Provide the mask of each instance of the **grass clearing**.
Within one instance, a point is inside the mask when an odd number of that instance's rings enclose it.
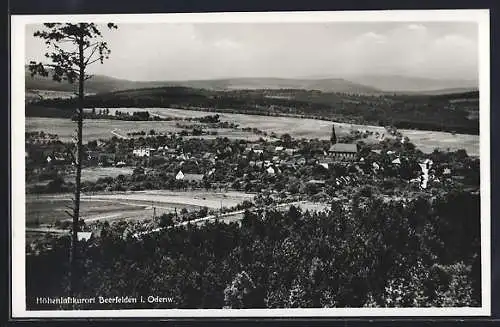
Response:
[[[158,216],[164,213],[179,211],[183,209],[192,210],[207,207],[211,209],[218,209],[222,206],[227,207],[232,207],[246,200],[252,200],[254,194],[231,192],[226,193],[193,191],[180,192],[158,190],[154,191],[147,191],[112,193],[83,194],[81,198],[81,217],[87,221],[127,219],[135,219],[140,220],[152,218],[154,213]],[[71,194],[43,195],[31,195],[26,195],[26,225],[32,225],[37,221],[41,224],[53,224],[57,221],[68,220],[69,216],[64,212],[71,203]]]

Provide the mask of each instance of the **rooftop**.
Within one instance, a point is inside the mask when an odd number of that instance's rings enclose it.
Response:
[[[203,180],[203,174],[191,174],[188,173],[184,174],[184,180],[193,181],[199,181]]]
[[[357,153],[357,145],[355,144],[340,143],[336,143],[330,147],[329,152],[340,152]]]

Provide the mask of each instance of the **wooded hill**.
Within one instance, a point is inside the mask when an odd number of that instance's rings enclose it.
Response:
[[[123,107],[146,108],[150,107],[167,108],[202,109],[209,111],[266,115],[279,115],[326,119],[342,122],[387,126],[392,125],[398,128],[444,131],[469,134],[479,134],[479,91],[452,94],[430,95],[399,95],[395,94],[375,95],[348,93],[312,91],[297,89],[289,89],[271,90],[267,89],[220,91],[181,87],[161,87],[159,88],[135,89],[98,94],[86,97],[86,108],[116,108]],[[26,108],[26,116],[72,117],[72,108],[77,107],[77,99],[48,99],[28,104]]]
[[[324,92],[331,92],[367,94],[384,94],[388,93],[411,94],[415,93],[426,94],[441,94],[477,90],[478,81],[460,80],[447,80],[386,75],[349,76],[345,77],[324,76],[320,77],[284,78],[263,77],[259,78],[232,78],[178,81],[167,80],[155,81],[135,81],[111,77],[103,75],[94,75],[85,84],[87,93],[104,93],[123,90],[164,87],[182,87],[206,89],[214,91],[247,90],[267,89],[271,90],[288,89],[314,90]],[[32,76],[26,68],[25,75],[25,87],[27,92],[34,90],[66,92],[76,92],[76,84],[60,83],[53,80],[49,70],[49,76]]]

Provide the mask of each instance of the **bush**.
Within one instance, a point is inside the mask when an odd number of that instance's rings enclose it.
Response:
[[[174,214],[168,213],[166,214],[162,214],[159,218],[159,226],[163,228],[171,226],[174,224]]]
[[[373,187],[366,185],[367,186],[363,186],[359,191],[359,195],[363,197],[372,197],[374,193]]]

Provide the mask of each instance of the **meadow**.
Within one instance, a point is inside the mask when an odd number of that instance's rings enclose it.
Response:
[[[224,193],[201,191],[192,191],[180,192],[161,190],[152,190],[148,191],[138,191],[132,192],[83,194],[81,198],[81,217],[88,222],[100,220],[140,220],[152,218],[155,213],[157,217],[164,213],[174,212],[184,208],[188,210],[199,209],[206,207],[210,209],[218,209],[222,207],[233,207],[245,200],[253,200],[254,194],[237,192],[228,192]],[[51,225],[58,221],[68,220],[69,216],[64,212],[71,204],[71,194],[55,194],[51,195],[26,195],[26,225],[32,225],[36,222],[45,225]]]

